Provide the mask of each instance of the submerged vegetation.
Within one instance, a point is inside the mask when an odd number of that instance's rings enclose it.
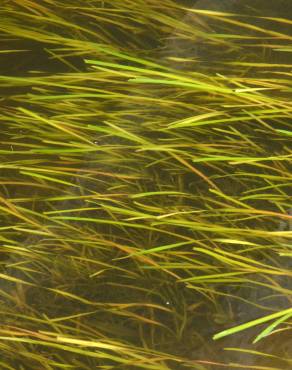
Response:
[[[161,370],[184,369],[292,369],[292,253],[291,152],[292,90],[292,20],[288,18],[290,1],[279,1],[274,5],[264,1],[230,1],[118,0],[114,1],[80,0],[2,0],[0,10],[1,74],[0,78],[1,132],[0,211],[1,215],[0,328],[0,368],[13,370],[70,369],[142,369]]]

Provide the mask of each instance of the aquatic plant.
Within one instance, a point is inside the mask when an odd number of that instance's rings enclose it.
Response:
[[[236,368],[282,369],[291,367],[291,211],[291,67],[291,20],[287,19],[286,1],[270,8],[259,1],[231,2],[214,10],[209,2],[136,0],[119,1],[57,1],[9,0],[1,5],[1,110],[1,145],[0,210],[1,214],[0,333],[0,364],[3,369],[200,369]]]

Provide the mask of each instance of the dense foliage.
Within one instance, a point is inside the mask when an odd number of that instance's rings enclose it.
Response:
[[[291,337],[292,322],[291,257],[292,217],[291,186],[292,56],[291,1],[278,1],[269,6],[267,1],[230,1],[118,0],[112,1],[82,0],[2,0],[0,8],[1,75],[0,80],[1,132],[0,215],[1,219],[0,326],[0,368],[13,370],[68,369],[149,369],[153,370],[192,369],[288,369],[292,368]]]

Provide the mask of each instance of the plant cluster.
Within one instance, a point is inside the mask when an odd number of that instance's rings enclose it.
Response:
[[[99,369],[143,369],[156,370],[189,369],[289,369],[292,365],[291,341],[292,317],[291,263],[292,211],[291,197],[292,39],[289,1],[280,1],[270,7],[263,1],[222,2],[216,9],[207,1],[99,0],[3,0],[0,9],[0,93],[1,119],[0,168],[1,265],[0,278],[0,367],[8,370]]]

